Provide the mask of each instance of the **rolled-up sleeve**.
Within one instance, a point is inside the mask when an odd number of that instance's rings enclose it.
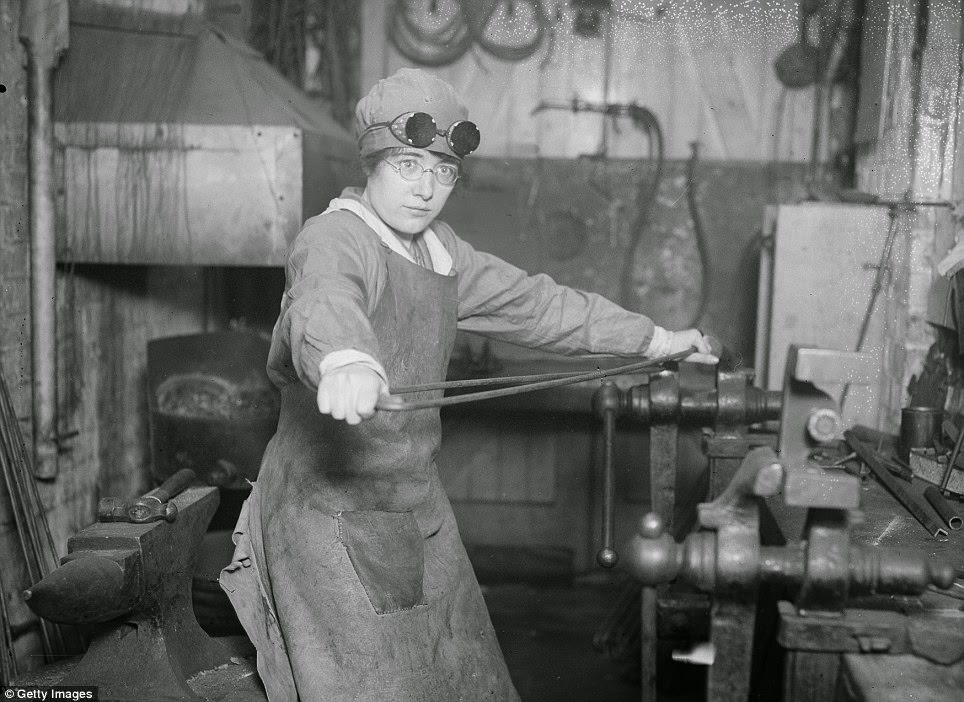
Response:
[[[495,256],[479,251],[447,230],[444,240],[453,254],[453,261],[459,276],[459,328],[518,345],[568,355],[591,354],[640,355],[648,348],[655,325],[650,318],[626,310],[602,296],[559,285],[546,274],[531,275]]]
[[[289,253],[286,269],[286,291],[281,310],[274,332],[274,343],[283,343],[289,350],[294,372],[301,381],[315,388],[319,383],[321,362],[329,353],[351,349],[376,359],[380,357],[378,343],[371,326],[370,319],[378,294],[380,271],[377,243],[353,230],[358,228],[354,216],[348,213],[334,213],[315,219],[298,235]]]

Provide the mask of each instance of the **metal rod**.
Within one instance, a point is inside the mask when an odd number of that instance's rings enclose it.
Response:
[[[948,421],[943,424],[945,431],[949,428],[948,425],[953,426],[957,434],[954,446],[950,456],[939,486],[940,492],[945,493],[954,469],[955,464],[964,444],[964,431],[958,431],[956,426],[952,422]]]
[[[37,491],[37,482],[31,478],[30,459],[18,423],[17,415],[5,380],[0,373],[0,461],[3,465],[4,477],[17,523],[24,557],[28,572],[35,575],[30,579],[35,582],[58,566],[57,553],[49,527],[44,506]],[[62,629],[52,622],[40,620],[40,633],[48,660],[67,650]],[[42,542],[38,530],[42,530],[46,545]],[[29,551],[25,541],[29,541]],[[11,489],[11,480],[15,486]]]
[[[10,684],[13,678],[19,674],[19,670],[14,645],[12,629],[6,604],[6,588],[0,572],[0,627],[3,631],[0,631],[0,685],[6,686]]]
[[[948,541],[947,531],[929,514],[926,506],[921,502],[892,476],[882,463],[874,450],[856,437],[852,431],[844,431],[844,438],[853,450],[857,452],[877,478],[901,505],[933,536],[940,541]]]
[[[925,498],[931,505],[943,521],[951,530],[960,530],[964,525],[964,521],[953,509],[936,486],[931,485],[924,489],[923,494]]]
[[[517,384],[572,377],[584,374],[589,371],[582,370],[578,371],[562,371],[555,373],[547,373],[526,375],[468,379],[451,381],[444,381],[414,385],[394,387],[390,389],[390,394],[395,395],[435,390],[442,390],[499,385]]]
[[[0,375],[0,412],[9,419],[2,424],[8,425],[7,447],[14,452],[11,458],[15,465],[19,465],[23,468],[15,473],[19,488],[24,494],[24,501],[26,512],[31,517],[28,523],[33,527],[35,520],[42,527],[46,541],[46,558],[38,557],[42,575],[58,567],[57,550],[50,531],[45,508],[39,494],[36,481],[30,479],[30,457],[27,451],[23,436],[19,429],[16,411],[5,380]]]
[[[615,440],[615,427],[616,413],[614,409],[610,409],[604,412],[603,421],[604,454],[603,481],[602,530],[602,547],[597,554],[597,561],[602,567],[609,568],[615,566],[618,558],[614,548],[615,516],[614,444]]]
[[[391,396],[380,399],[376,405],[376,409],[386,411],[406,411],[441,407],[451,405],[515,395],[533,391],[552,388],[580,382],[588,381],[619,374],[641,371],[648,368],[656,367],[668,362],[679,361],[698,351],[695,347],[665,356],[610,369],[585,373],[578,375],[522,385],[514,387],[471,393],[449,397],[410,401]]]
[[[641,702],[658,702],[657,688],[657,591],[655,587],[644,586],[641,593],[641,628],[640,632],[641,644]]]

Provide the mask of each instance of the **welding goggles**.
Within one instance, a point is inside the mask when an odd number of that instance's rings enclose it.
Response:
[[[418,148],[427,148],[434,143],[438,136],[444,137],[451,151],[460,157],[466,156],[474,151],[480,144],[480,132],[473,122],[466,120],[459,120],[450,125],[447,130],[439,130],[434,118],[425,112],[406,112],[388,122],[373,123],[363,131],[361,138],[375,129],[387,128],[398,141],[404,144]]]

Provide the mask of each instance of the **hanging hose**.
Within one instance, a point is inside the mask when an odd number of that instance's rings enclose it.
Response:
[[[549,26],[549,21],[539,0],[490,0],[482,1],[470,0],[462,5],[475,41],[483,50],[499,59],[507,61],[520,61],[530,57],[536,52],[541,44]],[[535,35],[525,43],[518,45],[509,45],[498,43],[487,38],[487,30],[496,10],[501,6],[506,6],[506,14],[510,19],[517,11],[516,4],[528,5],[531,9],[535,27]]]
[[[398,0],[392,3],[388,13],[386,31],[391,42],[402,55],[415,63],[426,66],[440,66],[452,63],[465,54],[473,42],[474,38],[468,24],[461,3],[452,1],[459,9],[436,30],[431,30],[413,19],[413,5],[417,4],[418,0]],[[438,14],[437,4],[433,2],[428,11],[430,15]]]
[[[691,156],[687,164],[686,177],[686,191],[688,207],[693,225],[696,245],[701,267],[701,280],[699,306],[686,327],[694,327],[698,326],[708,304],[710,289],[711,271],[707,240],[696,198],[696,188],[695,173],[698,160],[698,142],[694,141],[690,143],[691,149]]]
[[[629,105],[627,111],[635,126],[648,136],[650,147],[649,160],[655,160],[655,169],[651,181],[642,181],[638,189],[637,200],[638,212],[631,229],[630,238],[624,254],[619,286],[619,299],[622,306],[628,309],[633,309],[637,307],[634,290],[633,277],[637,249],[642,237],[643,232],[647,229],[662,177],[664,165],[664,147],[662,130],[656,115],[646,108],[636,105]]]

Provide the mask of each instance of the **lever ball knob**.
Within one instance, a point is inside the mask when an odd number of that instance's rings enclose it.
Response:
[[[617,552],[612,548],[606,547],[598,550],[596,557],[597,562],[601,567],[608,568],[613,568],[618,562],[619,558]]]
[[[664,527],[663,520],[657,513],[649,512],[640,519],[638,527],[638,532],[640,536],[646,539],[655,539],[663,535]]]

